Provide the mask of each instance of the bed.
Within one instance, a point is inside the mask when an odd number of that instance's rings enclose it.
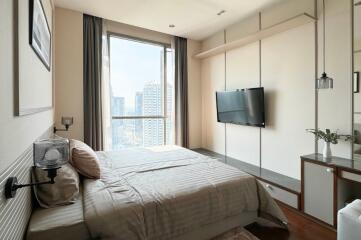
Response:
[[[136,240],[140,239],[155,240],[169,239],[176,240],[195,240],[210,239],[234,227],[247,225],[256,221],[258,217],[263,217],[281,225],[288,222],[282,212],[274,201],[258,182],[255,178],[232,167],[208,157],[184,148],[173,146],[164,146],[160,147],[126,149],[115,152],[97,152],[102,166],[102,178],[97,180],[87,179],[83,181],[83,196],[79,207],[83,213],[81,223],[76,223],[87,227],[87,232],[82,230],[82,239],[113,239]],[[37,212],[44,209],[35,211],[29,225],[28,239],[42,239],[37,237],[38,232],[34,227],[39,218],[34,219],[34,216],[44,215]],[[79,235],[79,229],[75,228],[66,232],[76,231]],[[48,235],[53,229],[43,229]],[[58,212],[58,208],[45,210]],[[65,228],[71,229],[69,225]]]

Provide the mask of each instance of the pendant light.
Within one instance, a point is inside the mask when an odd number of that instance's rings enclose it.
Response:
[[[333,79],[327,76],[326,72],[325,71],[325,58],[326,60],[325,53],[325,0],[323,0],[323,72],[320,78],[317,79],[317,89],[326,89],[333,88]]]

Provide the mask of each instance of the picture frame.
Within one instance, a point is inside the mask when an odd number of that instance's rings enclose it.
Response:
[[[32,23],[32,15],[34,7],[37,5],[40,13],[47,18],[42,20],[45,24],[47,35],[50,42],[48,43],[49,51],[53,51],[52,35],[53,23],[53,7],[50,1],[47,0],[36,3],[37,0],[14,0],[14,17],[16,21],[15,25],[14,38],[16,43],[14,46],[14,66],[17,66],[14,70],[14,116],[18,117],[48,111],[54,108],[54,78],[51,65],[53,64],[53,53],[49,52],[49,57],[42,59],[41,51],[35,51],[40,49],[34,48],[30,42]]]
[[[359,90],[360,75],[359,77],[360,73],[361,72],[356,71],[358,72],[354,72],[353,81],[353,92],[355,93],[359,93],[360,89]]]
[[[50,71],[51,65],[51,47],[52,38],[51,33],[46,15],[41,0],[29,0],[29,43],[32,48],[45,67]]]

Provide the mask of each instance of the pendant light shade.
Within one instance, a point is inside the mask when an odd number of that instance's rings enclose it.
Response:
[[[317,79],[317,89],[332,89],[333,87],[333,79],[327,76],[328,75],[324,72],[321,77]]]
[[[316,84],[317,89],[332,89],[333,87],[333,79],[327,76],[326,71],[325,73],[326,58],[325,39],[326,35],[325,33],[326,29],[325,24],[325,0],[323,0],[323,72],[320,78],[317,79],[317,86]]]

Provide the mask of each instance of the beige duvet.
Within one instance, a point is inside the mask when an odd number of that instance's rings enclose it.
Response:
[[[151,148],[130,149],[114,152],[98,152],[102,165],[102,177],[98,180],[87,179],[84,183],[84,211],[85,221],[93,238],[135,240],[139,239],[156,240],[168,239],[170,240],[208,224],[219,222],[226,218],[243,212],[259,210],[260,214],[282,221],[286,221],[285,217],[273,200],[257,181],[253,177],[234,168],[213,159],[183,148],[175,147],[157,147]]]

